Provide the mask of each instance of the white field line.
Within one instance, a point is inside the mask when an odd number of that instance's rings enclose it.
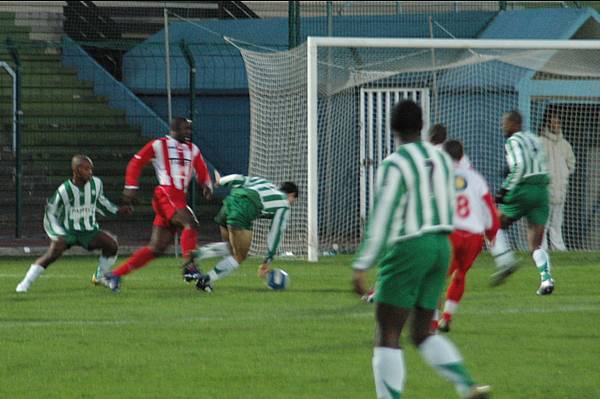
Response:
[[[91,326],[134,325],[163,325],[170,323],[206,322],[225,321],[231,321],[231,318],[227,316],[194,316],[168,319],[140,320],[131,319],[127,320],[95,320],[91,319],[83,320],[36,320],[30,321],[0,320],[0,328],[39,327],[43,327],[56,325]],[[569,305],[554,307],[544,307],[510,308],[494,310],[466,310],[460,314],[469,315],[527,314],[563,313],[582,312],[600,312],[600,306],[590,304],[588,305]],[[372,312],[356,312],[343,315],[335,314],[313,315],[267,315],[258,313],[252,316],[236,317],[235,321],[257,321],[262,320],[267,321],[276,319],[301,320],[321,320],[345,318],[357,319],[362,318],[373,318]]]

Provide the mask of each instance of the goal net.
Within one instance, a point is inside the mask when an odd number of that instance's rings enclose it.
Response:
[[[308,256],[313,261],[320,254],[331,252],[354,252],[362,237],[366,218],[373,200],[376,169],[380,163],[397,145],[388,124],[392,105],[402,99],[412,99],[420,103],[424,111],[423,138],[427,137],[427,129],[437,122],[447,126],[449,138],[460,139],[473,166],[485,176],[492,190],[498,190],[506,172],[501,116],[506,111],[517,109],[524,115],[524,128],[547,138],[549,168],[555,172],[550,194],[555,228],[561,225],[562,232],[551,232],[550,247],[561,247],[560,237],[568,250],[591,251],[600,250],[600,70],[600,41],[499,41],[465,40],[310,38],[306,44],[288,51],[270,51],[237,44],[245,60],[251,104],[251,141],[249,173],[278,182],[290,180],[298,184],[301,191],[280,251]],[[510,229],[510,237],[517,248],[526,249],[526,233],[522,222]],[[257,224],[253,250],[264,251],[268,222]],[[566,144],[556,145],[559,136],[567,140],[573,152],[575,163],[569,157]],[[551,119],[559,120],[559,125],[547,123]]]

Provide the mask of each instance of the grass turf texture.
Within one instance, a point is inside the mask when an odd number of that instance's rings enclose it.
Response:
[[[285,292],[270,292],[256,276],[257,260],[251,260],[229,278],[218,282],[214,294],[201,293],[181,282],[177,259],[162,259],[125,279],[121,294],[88,284],[97,259],[88,257],[63,258],[54,265],[22,296],[13,291],[27,269],[30,259],[0,259],[0,398],[370,398],[375,397],[371,369],[373,325],[373,306],[361,303],[349,291],[349,256],[323,258],[318,265],[281,259],[275,264],[291,273],[291,288]],[[468,275],[467,291],[449,335],[461,350],[475,379],[493,385],[496,398],[600,398],[600,385],[597,374],[600,352],[598,255],[561,254],[553,256],[557,289],[551,297],[535,296],[539,276],[529,262],[503,286],[492,290],[486,285],[492,269],[489,257],[481,258]],[[422,361],[415,349],[405,344],[408,374],[404,398],[455,398],[453,389]]]

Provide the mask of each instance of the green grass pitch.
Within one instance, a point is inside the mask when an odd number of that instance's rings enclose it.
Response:
[[[219,282],[213,295],[204,294],[181,282],[176,259],[164,258],[125,279],[120,294],[88,284],[95,267],[95,257],[62,258],[22,296],[13,292],[32,260],[28,259],[0,259],[0,398],[375,398],[371,369],[373,306],[361,303],[349,290],[349,256],[326,257],[318,264],[280,259],[274,264],[287,270],[292,278],[289,291],[270,292],[256,276],[257,260],[249,260],[234,276]],[[491,290],[486,283],[492,268],[488,257],[481,258],[468,275],[467,291],[449,335],[461,350],[476,381],[492,384],[495,398],[600,398],[600,277],[600,266],[592,255],[559,254],[553,257],[556,292],[550,297],[535,296],[539,276],[528,262],[506,285]],[[403,399],[455,398],[453,388],[427,367],[404,337],[408,375]]]

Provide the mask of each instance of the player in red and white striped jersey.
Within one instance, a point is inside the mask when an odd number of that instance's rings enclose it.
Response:
[[[455,166],[456,206],[454,217],[454,231],[450,236],[453,249],[453,257],[449,272],[451,280],[447,293],[442,317],[438,324],[439,330],[447,332],[453,315],[456,310],[464,292],[466,274],[482,250],[485,236],[490,242],[494,239],[499,227],[498,212],[485,180],[481,175],[470,166],[461,161],[465,155],[462,143],[456,140],[450,140],[444,143],[444,149],[452,158]]]
[[[124,195],[126,202],[135,203],[139,179],[143,168],[152,160],[158,182],[155,189],[152,205],[156,215],[153,224],[152,236],[148,245],[138,250],[124,263],[107,275],[110,282],[110,288],[116,291],[120,288],[120,277],[144,266],[153,259],[163,254],[173,240],[176,229],[183,229],[180,240],[183,255],[188,261],[184,267],[184,277],[189,280],[197,276],[197,270],[189,261],[191,252],[196,248],[198,222],[191,208],[187,206],[186,194],[188,186],[195,175],[199,184],[202,185],[205,197],[210,197],[212,193],[212,183],[207,167],[197,146],[191,142],[191,122],[184,118],[178,117],[172,121],[170,135],[150,141],[130,160],[126,171]]]

